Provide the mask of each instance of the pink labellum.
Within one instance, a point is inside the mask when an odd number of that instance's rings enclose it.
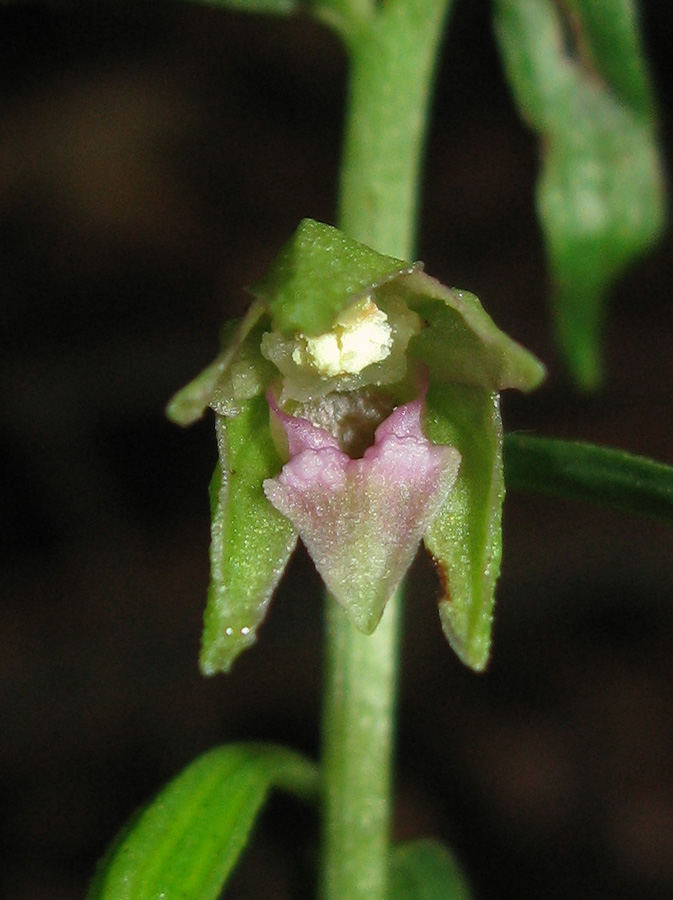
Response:
[[[288,438],[290,459],[277,477],[263,482],[266,497],[296,528],[326,585],[361,630],[370,634],[379,622],[386,603],[411,564],[423,535],[442,507],[456,479],[461,457],[455,448],[431,444],[421,432],[421,413],[423,396],[397,408],[376,430],[374,442],[360,459],[352,459],[342,451],[332,435],[307,420],[286,415],[271,402],[272,414],[277,417]]]

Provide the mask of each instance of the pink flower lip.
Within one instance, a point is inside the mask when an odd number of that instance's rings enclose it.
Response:
[[[455,448],[431,444],[422,433],[421,418],[424,389],[414,401],[397,407],[376,429],[374,441],[359,459],[352,459],[341,450],[335,437],[305,419],[285,414],[270,397],[271,414],[280,422],[287,436],[290,458],[277,477],[264,481],[264,492],[271,504],[290,520],[301,537],[327,587],[361,630],[370,633],[376,627],[388,600],[412,562],[424,532],[445,503],[457,475],[461,457]]]

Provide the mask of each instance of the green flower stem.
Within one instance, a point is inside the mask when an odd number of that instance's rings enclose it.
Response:
[[[341,171],[339,225],[347,234],[381,252],[405,259],[413,258],[422,152],[426,132],[431,84],[450,0],[387,0],[370,16],[360,18],[343,30],[350,55],[349,93],[344,152]],[[387,890],[392,795],[391,784],[401,597],[399,593],[389,603],[379,627],[371,637],[359,633],[329,596],[323,730],[323,839],[322,900],[386,900]]]
[[[369,637],[355,628],[335,600],[328,595],[327,624],[326,693],[324,710],[323,801],[325,806],[322,896],[325,900],[382,900],[386,897],[391,809],[391,750],[393,739],[396,686],[398,624],[401,596],[392,598],[376,631]]]
[[[377,251],[404,259],[412,258],[415,246],[421,164],[428,120],[428,109],[436,62],[451,0],[387,0],[369,20],[362,20],[348,41],[350,68],[344,154],[341,167],[339,227],[351,237],[367,244]]]

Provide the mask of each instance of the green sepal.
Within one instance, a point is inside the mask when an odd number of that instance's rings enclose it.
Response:
[[[195,760],[167,785],[149,805],[134,816],[114,841],[98,866],[86,898],[91,900],[216,900],[246,845],[256,818],[271,788],[277,787],[307,799],[317,794],[318,778],[316,768],[309,760],[283,747],[261,744],[235,744],[212,750]]]
[[[237,341],[235,352],[228,360],[227,365],[221,371],[210,392],[209,404],[215,413],[231,417],[238,415],[244,402],[265,394],[267,387],[278,374],[274,365],[264,358],[261,352],[262,335],[270,328],[268,317],[264,316],[255,323],[242,341]]]
[[[282,464],[272,440],[269,425],[269,409],[265,396],[258,396],[242,404],[240,413],[234,417],[216,416],[216,425],[220,459],[211,484],[211,574],[205,613],[200,662],[201,671],[207,675],[228,671],[236,658],[255,641],[257,629],[265,617],[271,597],[297,541],[297,535],[292,526],[267,500],[262,489],[263,481],[278,474]]]
[[[565,5],[549,0],[497,0],[496,29],[509,78],[521,112],[543,139],[543,163],[537,191],[537,202],[549,254],[554,286],[553,300],[558,340],[574,379],[582,388],[595,388],[602,376],[601,339],[606,293],[626,265],[652,245],[664,225],[663,169],[657,141],[653,99],[640,42],[633,0],[573,0]]]
[[[427,420],[425,429],[428,437],[435,443],[453,446],[460,452],[462,459],[457,481],[442,511],[426,532],[423,542],[436,563],[444,591],[438,608],[444,633],[460,659],[475,671],[484,670],[489,658],[495,586],[499,573],[501,553],[501,521],[504,487],[502,460],[502,429],[498,393],[460,385],[431,385],[426,398]]]
[[[264,307],[259,303],[252,303],[244,318],[239,320],[230,320],[224,327],[221,339],[222,349],[214,361],[195,378],[173,396],[166,409],[166,416],[177,425],[187,426],[199,420],[211,401],[219,383],[224,377],[241,347],[264,314]]]
[[[440,842],[426,839],[398,845],[393,850],[391,864],[390,900],[468,900],[471,896],[466,879],[452,855]]]
[[[397,277],[414,269],[414,265],[379,253],[362,244],[351,239],[336,228],[311,219],[303,219],[290,240],[281,251],[264,280],[251,289],[252,294],[266,305],[272,316],[274,326],[288,337],[299,332],[314,337],[330,329],[337,315],[355,300]]]
[[[476,296],[466,291],[448,288],[419,270],[401,278],[387,289],[402,296],[423,321],[420,333],[412,337],[408,350],[409,355],[418,359],[428,368],[431,383],[456,383],[495,390],[514,388],[526,391],[536,388],[546,376],[545,368],[536,357],[499,329],[484,309]]]

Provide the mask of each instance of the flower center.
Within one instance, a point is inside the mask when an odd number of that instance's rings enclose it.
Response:
[[[376,429],[391,413],[395,406],[394,400],[383,392],[360,389],[349,392],[333,392],[312,402],[296,404],[292,414],[306,419],[316,426],[325,430],[337,439],[341,449],[352,458],[358,458],[362,456],[366,448],[373,443]]]
[[[299,343],[292,352],[292,359],[296,365],[313,367],[324,379],[342,375],[358,374],[369,365],[382,361],[390,355],[393,344],[393,332],[387,316],[368,295],[342,312],[329,332],[313,337],[298,335]]]

